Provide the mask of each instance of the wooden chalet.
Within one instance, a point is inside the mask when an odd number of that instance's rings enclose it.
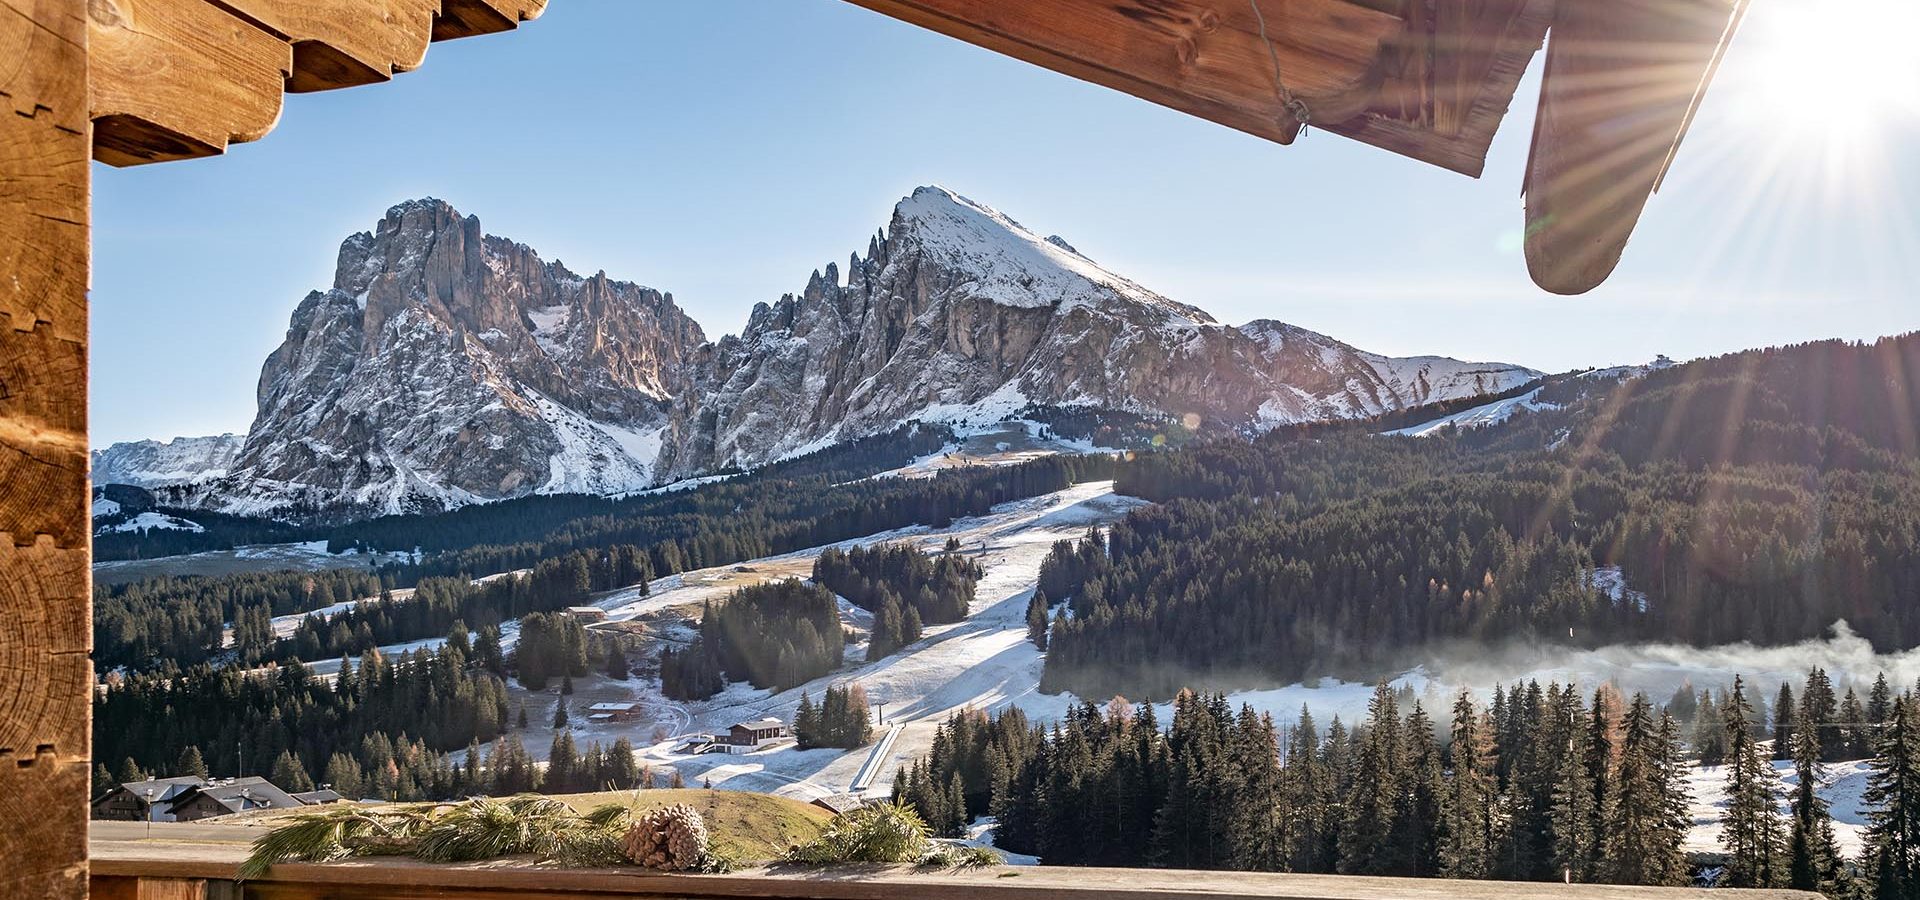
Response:
[[[198,776],[181,776],[118,784],[91,801],[91,818],[103,820],[130,821],[174,821],[170,805],[173,800],[185,791],[205,785],[207,780]]]
[[[547,0],[0,0],[0,327],[0,525],[13,539],[0,542],[0,755],[0,897],[77,898],[89,894],[90,571],[86,373],[88,322],[90,160],[127,166],[220,155],[229,144],[262,139],[280,119],[284,94],[379,83],[424,64],[430,42],[508,31],[541,13]],[[1539,106],[1524,185],[1526,201],[1525,254],[1533,278],[1550,292],[1583,292],[1606,278],[1678,145],[1738,19],[1740,0],[848,0],[861,6],[1056,71],[1287,145],[1308,128],[1475,177],[1480,173],[1489,143],[1515,100]],[[1390,882],[1182,873],[1176,878],[1112,873],[944,884],[898,876],[828,879],[689,876],[649,883],[677,896],[968,896],[1063,890],[1086,879],[1138,897],[1208,892],[1248,896],[1411,896],[1434,888]],[[644,890],[606,876],[357,868],[358,885],[325,866],[302,866],[245,888],[246,897],[602,896]],[[175,864],[120,856],[93,871],[99,897],[237,898],[230,863],[211,859]],[[1545,43],[1547,76],[1539,98],[1515,98],[1522,71]],[[1530,896],[1524,886],[1502,886],[1484,895]],[[1559,895],[1595,890],[1555,886]]]

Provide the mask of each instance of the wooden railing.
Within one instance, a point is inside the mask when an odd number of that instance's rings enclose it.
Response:
[[[105,844],[94,842],[91,895],[98,900],[522,900],[608,900],[619,897],[726,898],[790,898],[794,900],[1166,900],[1192,897],[1305,900],[1434,900],[1464,898],[1499,900],[1626,900],[1632,898],[1726,900],[1819,900],[1816,895],[1787,891],[1739,891],[1308,875],[1055,867],[999,867],[938,871],[879,866],[818,869],[758,869],[721,875],[657,874],[635,870],[565,869],[508,863],[437,865],[394,859],[278,866],[264,879],[238,884],[233,876],[245,847],[209,846],[203,850],[161,849],[128,842]]]

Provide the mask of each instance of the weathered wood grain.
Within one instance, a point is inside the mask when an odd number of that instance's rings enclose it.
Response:
[[[548,0],[444,0],[441,12],[433,26],[433,40],[438,41],[502,32],[514,29],[519,23],[538,17],[545,9]]]
[[[282,108],[284,84],[292,67],[291,45],[229,11],[202,0],[89,0],[90,98],[96,158],[116,166],[205,156],[223,152],[228,143],[258,140],[276,124]]]
[[[1694,99],[1727,32],[1734,8],[1729,0],[1609,0],[1605,2],[1561,2],[1555,13],[1526,178],[1526,261],[1534,281],[1545,290],[1563,294],[1581,294],[1602,283],[1615,267],[1680,135]]]
[[[0,175],[0,391],[0,653],[0,823],[0,896],[78,900],[86,895],[86,829],[91,709],[89,532],[86,479],[86,363],[89,203],[86,0],[0,0]]]
[[[248,900],[610,900],[617,897],[702,898],[786,898],[792,900],[1176,900],[1203,896],[1212,900],[1490,900],[1820,900],[1816,894],[1783,890],[1745,891],[1383,877],[1072,867],[989,868],[931,871],[905,866],[784,867],[746,870],[722,875],[651,873],[635,869],[568,869],[510,861],[439,866],[399,858],[371,858],[338,864],[293,864],[275,867],[266,878],[246,883]],[[96,873],[102,876],[228,879],[248,848],[243,844],[196,845],[96,842]]]
[[[271,30],[292,45],[292,72],[286,84],[287,91],[296,93],[333,89],[386,81],[396,72],[412,71],[422,63],[432,36],[434,21],[441,7],[440,0],[220,0],[231,9]]]
[[[1360,116],[1338,123],[1320,123],[1329,131],[1475,178],[1482,173],[1488,148],[1506,115],[1525,69],[1543,42],[1554,6],[1553,0],[1488,0],[1477,6],[1455,8],[1462,0],[1435,0],[1438,32],[1432,47],[1436,54],[1433,67],[1400,61],[1381,89],[1382,103]],[[1434,81],[1430,86],[1400,82],[1410,70]],[[1405,42],[1394,44],[1395,52],[1404,54],[1411,47]],[[1409,106],[1407,97],[1423,98]]]
[[[995,0],[851,0],[856,4],[1013,57],[1283,143],[1291,143],[1300,126],[1283,106],[1274,85],[1273,59],[1246,0],[1052,0],[1046,3],[1006,3]],[[1261,6],[1285,86],[1308,105],[1314,125],[1351,118],[1368,107],[1381,75],[1374,69],[1381,43],[1405,26],[1400,16],[1341,0],[1286,3],[1263,0]]]

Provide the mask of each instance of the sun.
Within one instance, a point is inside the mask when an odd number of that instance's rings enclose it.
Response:
[[[1872,140],[1885,128],[1911,126],[1920,114],[1920,0],[1753,0],[1714,91],[1726,91],[1729,103],[1754,136],[1790,146],[1813,147],[1828,153],[1846,150],[1849,143]]]

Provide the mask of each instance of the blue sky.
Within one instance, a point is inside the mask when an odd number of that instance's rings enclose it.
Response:
[[[124,170],[96,166],[92,442],[246,430],[261,361],[279,343],[294,305],[307,291],[329,285],[338,242],[403,198],[436,195],[553,260],[668,290],[714,336],[739,329],[752,305],[802,287],[809,272],[860,249],[913,186],[937,182],[998,208],[1148,286],[1230,322],[1277,317],[1379,352],[1503,360],[1551,370],[1695,355],[1822,337],[1866,337],[1920,329],[1920,123],[1920,62],[1905,89],[1845,120],[1782,92],[1819,96],[1823,85],[1780,84],[1792,21],[1772,12],[1817,0],[1771,0],[1756,7],[1663,192],[1652,202],[1618,272],[1600,291],[1569,299],[1533,288],[1518,250],[1523,167],[1538,73],[1526,80],[1478,181],[1320,132],[1285,148],[895,22],[836,0],[555,0],[547,15],[511,34],[433,45],[423,68],[384,85],[289,98],[277,130],[220,158]]]

